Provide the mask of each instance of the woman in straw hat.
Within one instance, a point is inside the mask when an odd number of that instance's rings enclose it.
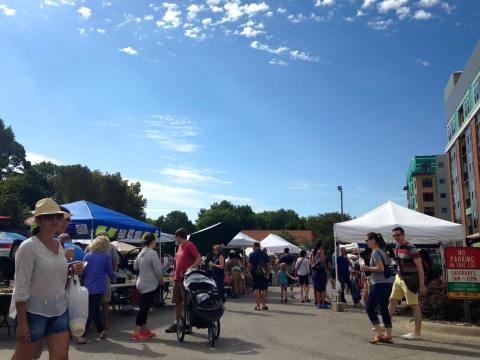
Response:
[[[112,258],[108,252],[110,243],[107,236],[102,235],[95,238],[88,248],[88,252],[84,259],[86,263],[83,276],[84,286],[88,289],[89,295],[89,313],[86,326],[87,332],[93,320],[94,324],[95,323],[100,339],[104,339],[106,334],[101,315],[101,302],[102,296],[107,292],[106,277],[108,276],[113,280],[114,274],[112,264]],[[78,344],[85,344],[89,342],[85,332],[78,340]]]
[[[68,355],[70,334],[65,285],[67,280],[68,272],[68,267],[64,249],[54,236],[59,226],[59,222],[64,218],[64,213],[56,202],[48,197],[36,203],[34,217],[37,225],[30,238],[24,241],[17,250],[15,264],[15,284],[10,311],[10,316],[15,319],[16,346],[13,360],[31,360],[41,340],[45,338],[51,359],[67,359]]]

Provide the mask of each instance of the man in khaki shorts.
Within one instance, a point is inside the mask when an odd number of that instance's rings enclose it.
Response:
[[[197,247],[191,242],[187,241],[187,230],[181,228],[176,231],[175,236],[176,240],[179,245],[176,255],[176,261],[175,272],[173,278],[174,282],[172,292],[172,301],[175,305],[176,320],[177,322],[183,311],[183,305],[185,298],[185,291],[183,285],[183,278],[186,271],[196,268],[200,265],[202,259]],[[176,322],[165,329],[166,333],[172,333],[176,332]]]
[[[395,314],[398,302],[405,298],[407,303],[412,309],[415,321],[415,332],[403,335],[402,338],[408,340],[421,340],[421,334],[422,315],[418,297],[419,293],[424,296],[427,292],[424,281],[424,271],[420,254],[414,245],[405,240],[405,233],[402,227],[397,227],[392,230],[392,235],[397,243],[395,254],[399,272],[396,276],[391,295],[389,305],[389,310],[391,317]],[[408,288],[404,279],[407,278],[418,278],[419,289],[415,292]]]

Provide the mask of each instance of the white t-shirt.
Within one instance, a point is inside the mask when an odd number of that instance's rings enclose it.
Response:
[[[309,260],[305,257],[303,258],[299,258],[297,259],[295,268],[298,269],[298,275],[304,276],[309,274],[310,272],[310,267]]]

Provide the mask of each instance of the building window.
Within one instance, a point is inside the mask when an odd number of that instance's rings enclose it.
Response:
[[[435,212],[433,207],[425,207],[424,210],[424,214],[432,216],[435,216]]]
[[[438,166],[439,168],[443,168],[444,167],[444,163],[442,162],[438,162]]]
[[[474,102],[477,103],[480,99],[480,80],[476,80],[478,81],[474,84],[473,93],[474,91]]]
[[[422,185],[424,188],[428,188],[433,187],[433,182],[432,178],[426,178],[422,179]]]
[[[429,162],[424,162],[426,163],[422,163],[421,166],[422,171],[426,172],[430,172],[432,167],[432,164]]]
[[[434,196],[432,192],[425,192],[427,193],[423,193],[423,201],[426,202],[433,202],[434,200]]]
[[[463,107],[465,116],[468,116],[471,110],[470,98],[470,94],[468,92],[465,101],[464,99]]]
[[[448,208],[443,207],[441,210],[441,212],[445,214],[446,213],[448,213]]]
[[[445,184],[445,179],[444,178],[440,178],[439,181],[440,184]]]
[[[441,193],[440,196],[443,200],[444,199],[446,198],[446,193]]]

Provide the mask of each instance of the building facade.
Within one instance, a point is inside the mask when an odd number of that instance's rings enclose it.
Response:
[[[451,216],[450,193],[447,160],[447,155],[433,155],[429,156],[416,156],[411,160],[407,174],[407,205],[410,209],[445,220],[450,220]]]
[[[444,94],[447,135],[447,142],[446,151],[448,158],[448,163],[450,180],[452,216],[451,220],[464,225],[466,236],[478,237],[479,227],[478,221],[479,211],[479,203],[480,179],[479,175],[480,141],[480,42],[478,42],[465,67],[461,72],[457,71],[452,74],[445,88]]]

